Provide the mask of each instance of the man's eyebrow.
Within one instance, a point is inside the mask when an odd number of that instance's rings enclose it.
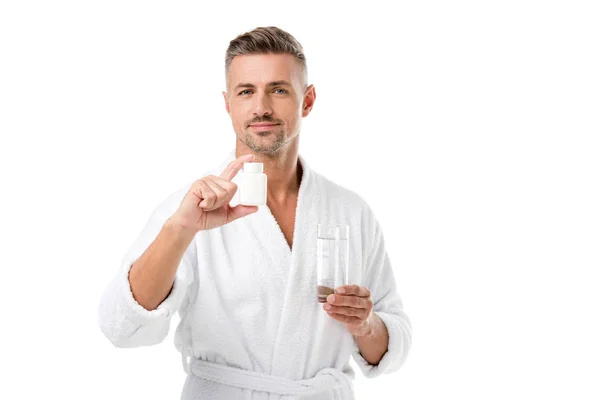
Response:
[[[292,85],[288,82],[284,80],[278,80],[280,81],[275,81],[268,83],[268,86],[276,86],[285,85],[290,86]]]
[[[268,83],[267,86],[271,87],[274,86],[281,86],[285,85],[290,86],[292,85],[288,82],[284,80],[281,80],[277,81],[273,81]],[[241,88],[255,88],[255,85],[254,85],[250,83],[241,83],[237,85],[236,85],[234,89],[235,90],[237,90]]]
[[[256,87],[252,84],[248,83],[241,83],[237,85],[236,85],[234,89],[235,90],[239,89],[240,88],[252,88]]]

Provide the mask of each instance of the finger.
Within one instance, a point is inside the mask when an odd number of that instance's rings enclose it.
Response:
[[[238,205],[234,207],[230,207],[230,209],[227,218],[227,223],[231,222],[235,220],[253,213],[257,211],[258,211],[259,207],[257,206],[250,206]]]
[[[252,154],[248,154],[239,157],[228,164],[228,165],[221,174],[220,177],[229,181],[236,175],[243,166],[243,162],[250,162],[254,160],[255,156]]]
[[[210,211],[219,208],[224,204],[228,203],[231,199],[226,189],[225,189],[211,178],[210,176],[206,176],[203,180],[208,186],[216,195],[216,199],[214,203],[210,209],[206,209],[206,211]]]
[[[227,196],[230,196],[229,200],[232,200],[231,199],[236,192],[239,186],[235,183],[214,175],[210,175],[205,178],[210,178],[213,182],[221,187],[227,194]]]
[[[210,210],[216,200],[217,196],[207,184],[205,181],[201,180],[197,183],[199,187],[201,192],[201,196],[203,200],[199,203],[199,207],[200,207],[204,210]]]
[[[334,294],[327,297],[327,302],[332,305],[340,306],[344,306],[356,308],[362,308],[367,309],[371,307],[372,303],[370,299],[355,296],[351,296],[339,295]]]
[[[369,311],[367,309],[347,307],[343,306],[336,306],[328,304],[324,304],[323,307],[327,312],[337,314],[350,316],[354,316],[359,318],[362,320],[367,319]]]
[[[344,285],[337,288],[336,289],[336,293],[347,295],[352,295],[360,297],[368,297],[372,296],[368,288],[359,286],[360,285]]]
[[[332,318],[336,320],[344,323],[355,324],[359,324],[363,321],[362,320],[356,317],[338,314],[332,313],[328,313],[328,315]]]
[[[205,177],[204,176],[203,181],[205,181],[217,194],[221,193],[226,192],[226,189],[222,182],[230,182],[219,178],[213,175],[209,175]]]

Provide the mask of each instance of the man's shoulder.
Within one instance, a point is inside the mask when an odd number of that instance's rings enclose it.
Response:
[[[328,199],[342,202],[342,203],[363,209],[369,209],[368,204],[361,194],[360,194],[355,190],[338,183],[320,173],[313,171],[318,191],[322,193],[327,193]]]

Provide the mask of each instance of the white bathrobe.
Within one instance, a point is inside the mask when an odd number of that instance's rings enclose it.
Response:
[[[147,311],[133,299],[128,280],[129,269],[156,237],[163,224],[178,208],[191,183],[174,192],[156,208],[140,234],[124,257],[121,268],[104,293],[99,308],[99,323],[102,331],[116,347],[134,347],[158,344],[167,336],[172,316],[178,311],[181,319],[175,334],[175,346],[181,352],[187,377],[181,399],[269,399],[353,399],[352,380],[355,374],[348,362],[351,355],[368,378],[397,370],[405,360],[411,343],[411,326],[402,306],[378,221],[364,200],[355,193],[336,184],[310,169],[305,159],[299,156],[303,171],[298,198],[292,250],[267,206],[261,206],[257,212],[219,228],[198,232],[185,253],[177,271],[173,289],[169,295],[155,310]],[[317,242],[316,231],[318,223],[350,225],[349,284],[356,284],[370,288],[375,312],[384,322],[389,334],[388,351],[377,366],[369,365],[360,354],[353,336],[346,331],[343,324],[329,317],[317,300],[316,267]],[[206,174],[219,175],[236,154],[232,151],[223,164]],[[230,204],[234,206],[240,201],[236,193]],[[232,181],[239,181],[239,173]]]

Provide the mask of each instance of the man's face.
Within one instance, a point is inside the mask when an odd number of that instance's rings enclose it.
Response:
[[[227,93],[223,92],[227,111],[231,117],[234,130],[239,140],[255,152],[274,155],[299,134],[301,123],[301,119],[309,113],[315,98],[315,93],[312,85],[306,89],[304,75],[301,65],[294,56],[287,54],[256,54],[235,56],[230,66]]]

